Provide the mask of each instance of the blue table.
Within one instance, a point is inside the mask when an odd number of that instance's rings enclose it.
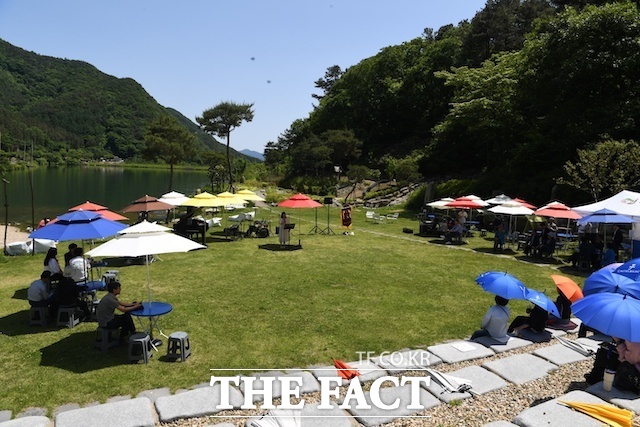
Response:
[[[149,334],[154,345],[159,345],[159,340],[153,340],[153,329],[156,328],[160,334],[166,338],[168,338],[161,330],[158,324],[158,319],[162,316],[167,314],[172,311],[172,305],[168,303],[153,301],[151,302],[143,302],[142,307],[130,312],[131,315],[137,317],[142,328]],[[143,323],[143,318],[147,318],[149,321],[149,326],[147,330]]]

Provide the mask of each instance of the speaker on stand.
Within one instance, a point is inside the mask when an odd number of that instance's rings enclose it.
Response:
[[[326,205],[327,209],[327,228],[321,231],[321,234],[326,234],[328,235],[335,234],[333,230],[330,227],[330,208],[333,203],[333,198],[331,197],[325,197],[324,200],[324,204]]]
[[[313,234],[322,233],[321,229],[318,226],[318,209],[316,206],[315,211],[315,224],[314,228],[307,234]],[[316,202],[321,203],[321,201],[320,200],[316,200]]]

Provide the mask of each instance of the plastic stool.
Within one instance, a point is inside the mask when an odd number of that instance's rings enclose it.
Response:
[[[77,313],[77,309],[74,304],[74,306],[69,306],[59,307],[58,312],[57,318],[57,322],[56,326],[67,326],[68,328],[72,328],[79,324],[80,319]]]
[[[90,317],[89,315],[91,321],[97,321],[97,308],[100,301],[100,299],[99,299],[88,302],[89,305],[90,315]]]
[[[119,271],[117,270],[108,270],[102,275],[102,280],[105,284],[105,285],[111,282],[112,281],[117,281],[119,278]]]
[[[107,352],[109,348],[113,347],[118,346],[119,342],[119,338],[113,336],[113,332],[119,332],[119,329],[109,329],[98,327],[96,331],[96,335],[94,345],[94,347],[99,348],[104,352]]]
[[[47,307],[30,307],[29,314],[29,325],[33,325],[46,326],[47,324]]]
[[[136,362],[139,360],[143,360],[146,364],[153,355],[150,350],[151,344],[150,336],[145,333],[137,333],[132,335],[129,339],[129,362]]]
[[[175,360],[179,358],[185,363],[187,357],[191,354],[189,336],[186,332],[178,331],[179,332],[174,332],[169,335],[167,347],[167,358],[170,359]]]

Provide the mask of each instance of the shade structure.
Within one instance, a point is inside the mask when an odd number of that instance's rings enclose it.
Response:
[[[520,203],[524,206],[530,209],[535,210],[536,208],[537,207],[527,202],[526,200],[517,197],[512,200],[519,203]]]
[[[190,198],[185,195],[175,191],[170,192],[162,195],[158,200],[164,203],[167,203],[175,207],[179,206]]]
[[[560,218],[567,219],[572,219],[576,220],[581,218],[583,216],[578,213],[574,211],[569,207],[562,203],[554,201],[538,209],[533,213],[540,216]]]
[[[605,208],[597,211],[585,216],[578,220],[579,223],[595,223],[618,224],[631,224],[637,221],[628,216],[619,214],[614,211]]]
[[[484,207],[484,205],[466,197],[459,197],[453,201],[448,203],[443,206],[447,208],[470,209],[480,209]]]
[[[207,192],[203,192],[195,195],[194,197],[190,198],[182,203],[182,206],[199,207],[220,207],[225,205],[225,201],[221,200],[216,196]]]
[[[99,213],[103,218],[114,221],[124,221],[128,220],[128,218],[110,210],[106,207],[89,201],[87,201],[79,205],[73,207],[69,209],[69,213],[70,212],[81,210]]]
[[[464,196],[464,198],[472,200],[477,203],[483,206],[487,206],[490,204],[482,199],[478,195],[470,194],[470,195]]]
[[[135,200],[133,203],[127,206],[120,211],[125,212],[145,212],[156,211],[169,210],[174,208],[174,206],[170,204],[160,201],[156,198],[148,195],[147,195]]]
[[[509,201],[493,207],[489,208],[488,211],[499,214],[514,215],[531,215],[534,211],[522,205],[521,203],[513,201]]]
[[[633,280],[640,280],[640,258],[634,258],[622,264],[615,269],[614,273],[625,276]]]
[[[82,240],[97,239],[110,237],[129,226],[124,224],[106,219],[97,213],[87,211],[80,210],[67,213],[58,217],[56,222],[50,223],[43,227],[32,232],[29,236],[30,239],[47,239],[57,241]]]
[[[640,342],[640,330],[637,326],[640,321],[640,300],[634,298],[630,296],[617,293],[611,293],[605,292],[586,296],[582,299],[572,304],[571,308],[574,315],[580,319],[588,326],[606,334],[633,342]]]
[[[302,193],[299,193],[283,201],[278,204],[279,207],[296,208],[314,208],[323,206],[322,204],[315,201]]]
[[[499,205],[507,202],[511,202],[512,198],[504,194],[500,194],[500,195],[493,197],[484,201],[488,203],[488,204],[495,205]]]
[[[151,291],[149,265],[151,256],[159,254],[186,252],[197,249],[203,249],[207,247],[188,239],[180,236],[171,232],[169,228],[143,220],[142,222],[124,229],[117,233],[116,237],[97,247],[88,252],[87,255],[93,257],[135,257],[144,256],[147,269],[147,279],[148,301],[151,302]]]
[[[258,195],[254,192],[250,190],[246,189],[244,189],[239,191],[235,194],[244,200],[249,201],[265,201],[265,199]]]
[[[627,294],[640,299],[640,283],[632,278],[626,276],[615,272],[623,263],[615,263],[604,267],[593,273],[585,280],[583,291],[585,296],[606,292],[615,293]]]
[[[543,293],[532,289],[528,289],[526,293],[525,299],[530,302],[540,307],[558,318],[562,317],[561,316],[554,302],[550,299]]]
[[[527,288],[520,280],[505,272],[489,271],[478,276],[475,280],[484,290],[507,299],[526,299]]]
[[[246,200],[233,193],[231,193],[227,191],[215,195],[224,202],[225,202],[224,206],[234,205],[239,204],[246,204]]]
[[[574,302],[584,297],[583,292],[578,285],[571,279],[567,277],[559,275],[551,275],[552,279],[561,293],[568,299],[572,302]]]
[[[452,209],[452,208],[445,206],[449,203],[454,201],[454,199],[450,198],[447,197],[439,200],[428,203],[426,205],[435,209],[445,210]]]

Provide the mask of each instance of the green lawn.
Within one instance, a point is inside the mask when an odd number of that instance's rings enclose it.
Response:
[[[314,227],[314,210],[290,210],[292,221],[297,223],[291,242],[302,241],[302,251],[275,251],[258,248],[266,244],[277,246],[277,236],[229,242],[214,234],[208,234],[208,249],[185,254],[166,254],[150,266],[153,299],[173,303],[174,310],[160,321],[165,333],[182,329],[191,335],[192,354],[185,364],[165,362],[161,356],[166,352],[166,341],[147,366],[127,364],[127,348],[115,348],[104,354],[92,347],[96,323],[83,323],[72,329],[28,326],[27,286],[40,274],[44,255],[0,258],[0,346],[2,350],[4,390],[0,395],[0,410],[7,409],[17,413],[31,406],[54,408],[59,404],[101,402],[115,395],[135,395],[143,390],[168,386],[173,391],[209,381],[212,368],[268,368],[279,369],[331,363],[331,359],[358,360],[358,352],[379,352],[426,346],[449,339],[467,337],[477,326],[494,297],[480,289],[473,279],[486,270],[505,270],[523,280],[527,286],[544,291],[555,299],[555,287],[549,276],[557,270],[523,261],[520,257],[499,257],[491,254],[492,242],[478,236],[468,239],[464,250],[433,243],[437,239],[402,233],[403,226],[419,231],[415,215],[402,213],[398,220],[380,224],[365,222],[365,209],[353,210],[355,236],[344,236],[338,222],[338,209],[331,209],[331,226],[336,235],[306,234]],[[144,266],[118,267],[123,285],[121,299],[128,301],[146,299],[146,270]],[[513,315],[525,311],[525,302],[510,302]],[[279,212],[258,211],[258,216],[276,221]],[[326,228],[326,208],[319,209],[319,228]],[[573,277],[579,284],[584,279]]]

